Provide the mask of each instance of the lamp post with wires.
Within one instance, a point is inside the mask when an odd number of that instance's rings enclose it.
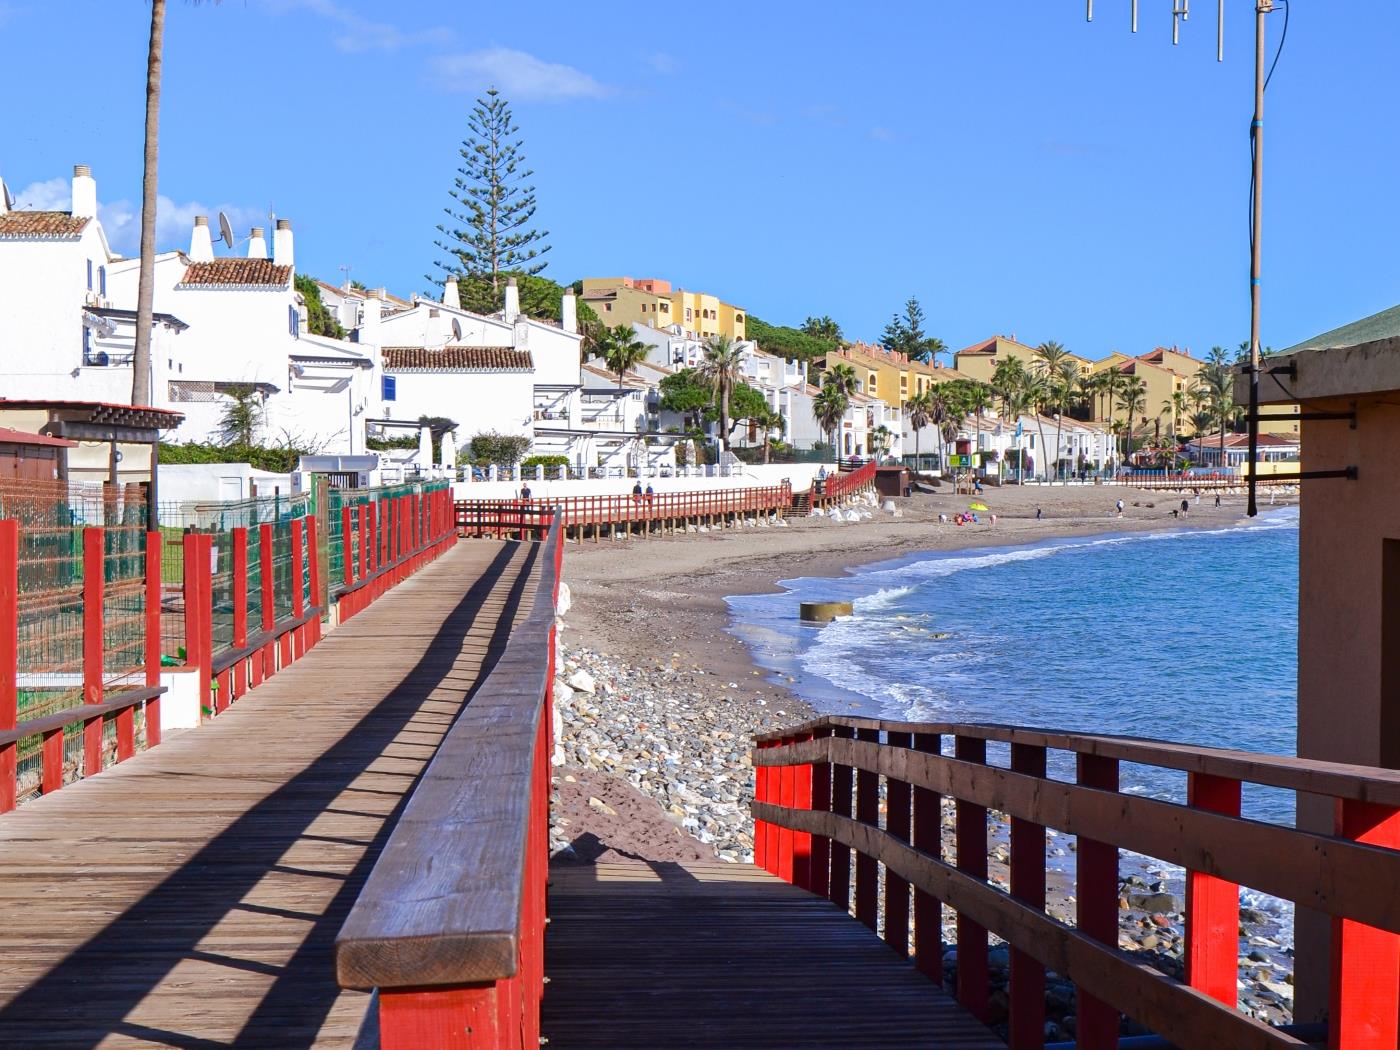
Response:
[[[1247,515],[1257,515],[1256,499],[1259,408],[1259,381],[1261,361],[1261,245],[1263,158],[1263,124],[1265,92],[1273,71],[1272,65],[1266,70],[1266,16],[1282,4],[1285,14],[1284,30],[1278,46],[1280,52],[1287,33],[1288,0],[1252,0],[1255,17],[1255,56],[1254,111],[1250,126],[1251,164],[1250,243],[1250,301],[1251,305],[1248,376],[1249,380],[1249,405],[1247,418],[1249,474]],[[1190,0],[1172,0],[1172,43],[1179,44],[1181,24],[1189,20]],[[1224,56],[1224,34],[1225,0],[1217,0],[1217,61],[1222,63]],[[1131,0],[1131,30],[1137,33],[1139,0]],[[1086,20],[1093,21],[1094,0],[1086,0]],[[1276,52],[1273,65],[1279,60]]]

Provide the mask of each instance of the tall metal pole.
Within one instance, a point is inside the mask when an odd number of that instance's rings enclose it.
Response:
[[[1255,83],[1255,109],[1251,128],[1252,136],[1253,189],[1250,287],[1251,299],[1250,356],[1250,396],[1247,422],[1249,469],[1247,514],[1251,517],[1257,515],[1257,473],[1260,360],[1261,238],[1262,226],[1263,128],[1265,71],[1265,17],[1273,9],[1273,0],[1256,0]]]

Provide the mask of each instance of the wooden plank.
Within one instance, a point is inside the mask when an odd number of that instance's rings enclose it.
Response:
[[[1352,800],[1373,802],[1400,808],[1400,771],[1302,758],[1285,757],[1138,738],[975,723],[922,723],[829,716],[824,716],[793,727],[754,736],[763,743],[782,736],[812,732],[822,727],[865,728],[904,733],[957,734],[1010,744],[1018,743],[1157,766],[1181,771],[1209,774],[1263,785]],[[769,755],[771,764],[783,764],[781,759]]]
[[[828,902],[785,883],[753,866],[712,861],[685,864],[620,862],[596,866],[562,863],[551,866],[550,923],[545,966],[551,978],[543,1004],[542,1032],[552,1050],[690,1050],[694,1048],[904,1048],[920,1046],[988,1050],[1003,1044],[867,929]]]
[[[938,859],[927,856],[880,830],[838,814],[785,809],[766,803],[754,803],[755,816],[844,842],[852,849],[869,854],[911,882],[947,902],[955,910],[1095,996],[1119,1007],[1170,1042],[1185,1047],[1230,1047],[1234,1050],[1276,1050],[1283,1047],[1306,1047],[1306,1043],[1232,1009],[1126,953],[1110,947]]]
[[[455,548],[385,595],[212,722],[175,736],[96,777],[24,805],[0,821],[0,1043],[29,1047],[173,1045],[353,1046],[369,997],[334,984],[334,937],[385,841],[400,808],[484,668],[499,659],[512,626],[529,606],[526,553],[515,545],[485,543]]]

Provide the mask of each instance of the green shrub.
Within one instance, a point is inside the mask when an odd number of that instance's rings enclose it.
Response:
[[[566,455],[558,454],[540,455],[531,456],[522,461],[521,466],[523,470],[532,470],[538,466],[546,469],[569,466],[569,460]]]

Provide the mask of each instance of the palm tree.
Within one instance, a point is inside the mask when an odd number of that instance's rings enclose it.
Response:
[[[842,338],[842,332],[839,324],[826,314],[819,318],[810,316],[806,318],[800,328],[803,333],[816,338],[839,342]]]
[[[848,396],[835,383],[823,386],[813,400],[812,407],[815,420],[830,437],[835,456],[839,461],[841,453],[838,440],[838,432],[843,418],[849,406]]]
[[[609,369],[618,376],[620,392],[623,387],[626,372],[647,359],[649,348],[647,344],[638,338],[633,328],[627,324],[621,324],[610,330],[609,337],[601,344],[602,356]]]
[[[767,406],[754,417],[754,422],[763,432],[763,452],[765,465],[770,462],[772,433],[776,429],[781,436],[785,431],[787,421],[782,414],[771,406]]]
[[[159,109],[162,75],[163,37],[166,8],[166,0],[151,0],[151,19],[146,76],[146,105],[144,135],[144,154],[136,327],[133,363],[131,404],[151,405],[151,339],[153,320],[155,238],[157,217],[157,196]]]
[[[731,394],[741,381],[745,352],[739,344],[725,336],[713,336],[705,346],[704,357],[697,369],[698,375],[709,381],[718,398],[719,408],[720,439],[724,450],[729,451],[729,407]]]
[[[1126,449],[1123,459],[1125,463],[1130,461],[1133,449],[1133,421],[1135,416],[1145,414],[1146,410],[1146,383],[1140,377],[1132,376],[1124,379],[1119,395],[1118,406],[1126,415]]]
[[[1226,428],[1235,417],[1238,410],[1234,402],[1233,391],[1233,377],[1225,350],[1219,347],[1213,347],[1207,363],[1198,372],[1198,380],[1202,394],[1202,404],[1214,423],[1220,426],[1220,467],[1225,466],[1225,453],[1224,449]]]
[[[822,377],[822,386],[834,385],[847,397],[857,392],[859,387],[859,381],[854,367],[848,363],[838,362],[826,369]]]
[[[968,388],[966,401],[968,410],[974,417],[976,430],[975,453],[980,464],[982,423],[986,411],[991,407],[992,391],[988,386],[979,382],[974,384]]]
[[[1116,366],[1110,366],[1099,373],[1098,392],[1103,399],[1101,416],[1102,420],[1111,421],[1114,413],[1118,391],[1122,384],[1124,377]]]
[[[932,407],[930,393],[926,391],[915,395],[906,401],[905,409],[910,427],[914,430],[916,447],[915,456],[915,470],[919,470],[919,456],[920,434],[921,430],[930,424]]]

